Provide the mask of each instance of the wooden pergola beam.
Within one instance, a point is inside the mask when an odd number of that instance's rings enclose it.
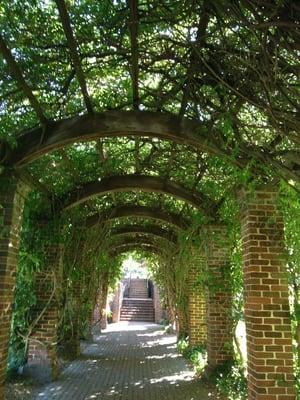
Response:
[[[134,111],[139,109],[139,86],[138,82],[139,76],[138,53],[138,0],[128,0],[130,9],[130,24],[129,26],[131,42],[131,75],[132,85],[133,107]]]
[[[152,254],[154,253],[158,254],[162,254],[163,252],[164,251],[160,248],[152,245],[149,245],[141,243],[137,243],[133,244],[124,244],[117,246],[114,247],[108,251],[111,256],[117,256],[123,253],[125,253],[129,251],[140,250],[148,252]]]
[[[65,1],[63,0],[55,0],[57,5],[60,17],[69,48],[72,61],[76,74],[81,90],[88,113],[93,113],[93,109],[91,101],[88,93],[86,81],[82,67],[81,62],[79,55],[78,48],[79,47],[72,30],[70,18]]]
[[[0,50],[3,56],[6,61],[10,71],[12,75],[16,81],[19,87],[23,92],[28,99],[38,118],[41,124],[45,126],[47,122],[47,118],[45,117],[44,113],[40,104],[34,95],[31,88],[26,81],[21,70],[9,48],[7,46],[2,36],[0,34]]]
[[[124,205],[120,205],[109,209],[100,213],[96,213],[86,218],[86,220],[80,225],[84,227],[90,228],[99,224],[104,224],[104,225],[116,220],[121,220],[127,218],[134,219],[149,219],[154,221],[158,221],[161,225],[162,224],[170,225],[177,230],[184,230],[189,226],[190,222],[180,215],[175,213],[168,212],[158,208],[144,206],[140,206],[135,204],[128,204]]]
[[[138,225],[125,225],[111,229],[109,233],[110,237],[123,236],[132,236],[143,235],[166,239],[172,242],[176,243],[177,239],[177,235],[173,232],[169,230],[166,230],[156,225],[147,225],[149,226],[142,225]]]
[[[124,244],[129,244],[142,243],[160,247],[163,244],[172,247],[176,246],[176,243],[167,239],[168,238],[162,238],[162,237],[159,239],[150,235],[145,234],[141,234],[133,237],[128,235],[120,235],[110,236],[106,238],[108,245],[112,244],[116,246]]]
[[[156,176],[132,174],[126,175],[112,176],[104,178],[100,181],[98,180],[87,183],[75,190],[69,193],[65,193],[57,202],[57,209],[69,209],[86,201],[91,198],[109,193],[120,192],[135,191],[137,190],[145,192],[166,194],[185,202],[202,211],[204,215],[211,217],[216,215],[218,207],[216,203],[202,193],[198,192],[192,192],[179,183]]]
[[[168,239],[164,239],[164,243],[163,244],[161,240],[159,241],[149,236],[148,237],[144,236],[139,236],[141,237],[125,237],[109,238],[113,240],[107,240],[106,245],[108,246],[106,247],[112,246],[116,248],[123,245],[133,245],[140,244],[152,246],[162,249],[166,247],[166,245],[173,249],[177,248],[176,247],[176,244],[167,240]]]
[[[166,140],[170,140],[180,144],[190,145],[200,151],[227,157],[229,162],[237,164],[241,167],[247,166],[247,159],[233,159],[230,149],[226,150],[220,148],[219,144],[215,139],[219,134],[211,130],[207,130],[207,126],[199,121],[185,118],[181,119],[175,116],[167,114],[141,111],[107,111],[102,113],[88,114],[76,117],[73,117],[48,124],[47,129],[37,128],[26,132],[17,139],[17,145],[15,149],[7,149],[5,163],[17,167],[22,166],[50,152],[79,141],[83,142],[95,140],[100,138],[129,136],[138,137],[154,137]]]

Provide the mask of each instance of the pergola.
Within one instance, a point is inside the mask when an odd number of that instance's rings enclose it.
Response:
[[[277,185],[281,178],[297,190],[300,176],[299,98],[298,89],[299,65],[300,8],[297,2],[243,1],[139,1],[67,2],[63,0],[31,2],[17,1],[5,1],[0,6],[0,54],[1,105],[0,114],[0,204],[6,234],[0,237],[0,399],[4,398],[3,391],[14,284],[24,201],[35,193],[35,205],[41,220],[73,217],[78,230],[87,231],[101,226],[105,228],[105,247],[111,256],[136,248],[159,254],[164,253],[165,243],[178,248],[178,234],[192,225],[194,220],[201,221],[200,228],[210,239],[211,248],[206,255],[208,268],[217,276],[219,267],[228,261],[229,247],[226,243],[226,231],[221,211],[232,199],[240,203],[245,285],[245,314],[247,327],[249,400],[296,398],[292,376],[291,329],[283,314],[272,322],[273,311],[262,304],[277,304],[277,312],[286,312],[288,287],[284,280],[282,219],[276,207]],[[226,341],[230,339],[230,321],[220,309],[220,300],[230,309],[229,293],[225,291],[220,296],[210,293],[207,300],[207,320],[209,364],[212,369],[233,357],[226,348]],[[266,353],[269,345],[278,347],[276,355],[269,366]],[[285,383],[278,392],[275,373],[279,370]],[[191,311],[192,326],[197,325],[197,315]],[[287,361],[280,371],[282,356],[285,352]],[[271,296],[274,291],[281,294],[278,302]],[[189,275],[192,282],[198,272],[191,270]],[[280,332],[280,336],[268,336],[268,331]],[[267,368],[256,377],[262,365]],[[215,236],[222,237],[221,245]]]

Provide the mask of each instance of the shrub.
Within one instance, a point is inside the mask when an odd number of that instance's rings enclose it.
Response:
[[[219,392],[223,395],[229,400],[247,400],[247,380],[245,376],[243,368],[236,362],[232,363],[234,364],[229,365],[220,372],[220,370],[217,374],[216,379],[216,385]]]
[[[189,339],[180,339],[177,343],[177,348],[180,353],[193,364],[195,370],[197,374],[201,374],[203,371],[206,365],[207,361],[207,354],[205,345],[201,345],[193,347],[190,347],[188,340]]]

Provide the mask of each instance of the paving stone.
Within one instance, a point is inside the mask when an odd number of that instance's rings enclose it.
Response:
[[[176,352],[176,339],[174,335],[165,334],[160,325],[131,322],[122,322],[117,324],[112,324],[100,335],[95,335],[93,341],[83,349],[81,357],[70,364],[61,374],[59,380],[46,386],[39,390],[33,399],[88,400],[96,399],[107,400],[172,400],[176,399],[183,400],[198,400],[214,399],[218,398],[212,391],[194,378],[193,371],[183,358]]]

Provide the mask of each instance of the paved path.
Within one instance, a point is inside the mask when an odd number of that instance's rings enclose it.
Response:
[[[98,336],[94,336],[94,341],[84,349],[80,358],[69,365],[62,373],[59,380],[39,390],[34,399],[87,400],[93,399],[112,400],[194,400],[218,399],[218,398],[200,383],[194,380],[192,371],[187,365],[185,361],[176,351],[176,339],[174,335],[165,335],[161,326],[153,324],[135,323],[110,324],[108,329]]]

